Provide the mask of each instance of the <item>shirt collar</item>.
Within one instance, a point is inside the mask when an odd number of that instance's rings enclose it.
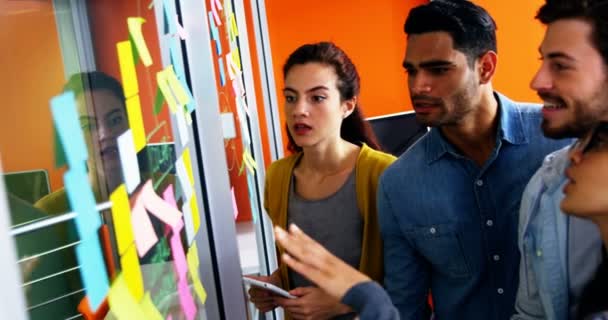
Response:
[[[525,133],[523,121],[521,112],[516,103],[506,97],[498,92],[494,92],[494,96],[497,100],[499,113],[499,122],[497,132],[497,141],[502,140],[515,145],[525,144],[529,141]],[[438,128],[434,126],[429,133],[429,137],[426,141],[426,154],[429,164],[439,159],[447,153],[457,154],[454,148],[443,136]]]

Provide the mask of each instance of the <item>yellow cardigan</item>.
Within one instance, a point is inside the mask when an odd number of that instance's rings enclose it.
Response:
[[[382,283],[383,271],[383,262],[382,245],[377,217],[376,192],[379,178],[381,174],[396,158],[391,155],[375,150],[363,144],[359,154],[355,168],[355,183],[357,198],[357,203],[363,219],[363,229],[361,259],[359,266],[359,270],[378,282]],[[265,208],[274,224],[285,228],[287,223],[288,198],[291,179],[296,164],[303,154],[301,152],[273,162],[267,171],[266,176],[264,199]],[[280,263],[280,273],[283,288],[291,289],[288,279],[287,265]],[[283,250],[279,247],[279,253],[283,254]]]

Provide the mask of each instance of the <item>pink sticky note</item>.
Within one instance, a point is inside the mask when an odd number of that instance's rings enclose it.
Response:
[[[185,30],[179,22],[177,15],[175,17],[175,22],[177,26],[177,31],[179,36],[181,40],[185,40],[186,38],[186,32]]]
[[[173,233],[170,239],[170,246],[172,251],[173,257],[173,261],[176,272],[178,276],[178,280],[186,279],[186,274],[188,269],[187,267],[187,263],[183,247],[181,242],[180,235],[181,229],[184,227],[182,222],[178,227],[173,229]]]
[[[141,197],[137,199],[133,208],[131,217],[136,245],[139,256],[142,257],[159,241],[154,231],[152,224],[143,204]]]
[[[238,213],[238,208],[236,199],[234,189],[234,187],[231,187],[231,191],[232,199],[233,209],[234,219],[236,220],[238,216],[239,212]]]
[[[143,203],[145,208],[149,211],[155,216],[162,221],[173,228],[175,228],[181,221],[182,213],[174,206],[172,206],[158,196],[155,192],[152,184],[152,180],[149,180],[142,188],[140,195],[140,198]],[[172,186],[170,186],[171,190],[170,191],[171,195],[173,193]]]
[[[216,26],[220,26],[222,25],[221,20],[219,16],[217,6],[215,2],[215,1],[212,0],[211,3],[211,10],[213,14],[216,25]]]
[[[170,315],[169,315],[166,320],[172,320],[172,316]]]
[[[188,320],[192,320],[196,314],[196,306],[193,298],[190,292],[186,279],[178,281],[178,287],[180,302],[183,310]]]

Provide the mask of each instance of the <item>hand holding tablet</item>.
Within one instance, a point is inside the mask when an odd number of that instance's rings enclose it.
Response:
[[[278,287],[270,283],[257,280],[246,277],[241,278],[243,279],[244,284],[246,284],[257,287],[262,289],[267,290],[273,293],[289,299],[295,299],[296,297],[290,294],[285,290]]]

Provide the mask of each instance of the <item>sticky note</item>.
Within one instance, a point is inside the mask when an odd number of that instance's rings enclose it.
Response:
[[[187,126],[186,121],[186,120],[184,112],[182,110],[178,110],[175,114],[178,130],[179,135],[182,148],[186,146],[189,140],[188,124]]]
[[[187,264],[185,256],[183,247],[181,241],[180,234],[183,224],[180,224],[178,227],[173,229],[173,233],[170,238],[170,245],[173,258],[173,262],[177,276],[179,282],[180,281],[185,278],[187,271]]]
[[[129,123],[129,125],[133,135],[135,151],[138,152],[144,148],[146,144],[146,138],[143,121],[141,106],[139,95],[136,95],[126,99],[126,105]]]
[[[132,245],[134,240],[133,229],[131,221],[131,212],[129,200],[126,188],[124,184],[122,184],[112,192],[110,196],[110,200],[112,204],[112,218],[114,225],[115,232],[117,240],[118,251],[120,255],[124,254],[128,248]]]
[[[193,320],[196,313],[196,306],[193,299],[186,281],[179,281],[178,284],[178,289],[180,302],[185,315],[187,320]]]
[[[80,268],[80,273],[90,305],[93,310],[97,310],[105,298],[109,288],[108,280],[100,244],[97,234],[93,234],[88,237],[82,239],[80,243],[76,247],[77,258]]]
[[[176,16],[175,5],[172,1],[164,0],[163,0],[164,22],[164,26],[165,28],[164,33],[174,34],[176,33],[176,29],[175,20],[172,18]]]
[[[232,199],[233,211],[234,219],[236,220],[239,214],[238,207],[235,194],[234,187],[231,187],[231,195]]]
[[[184,195],[186,200],[191,198],[193,193],[193,189],[191,185],[187,171],[183,160],[183,156],[180,156],[176,161],[175,165],[176,171],[177,176],[180,183],[181,190]]]
[[[54,124],[61,142],[68,164],[71,166],[79,165],[88,158],[87,149],[81,129],[76,104],[74,92],[68,91],[51,99],[50,103]]]
[[[142,257],[159,241],[154,231],[152,224],[148,215],[140,198],[138,197],[132,209],[132,221],[135,241],[139,256]]]
[[[220,76],[220,85],[223,86],[224,86],[226,81],[225,77],[224,64],[222,57],[219,57],[218,60]]]
[[[143,202],[145,209],[172,228],[176,228],[181,222],[182,213],[178,211],[175,207],[170,205],[156,194],[154,190],[152,180],[148,180],[142,188],[139,200]],[[173,193],[173,189],[170,185],[170,192]]]
[[[182,86],[182,85],[178,79],[176,74],[175,74],[173,66],[168,66],[165,70],[165,74],[166,74],[170,89],[174,94],[177,100],[178,104],[183,105],[187,104],[189,101],[189,96],[185,89]]]
[[[220,113],[221,118],[222,128],[223,138],[226,139],[232,139],[236,137],[236,131],[234,118],[234,114],[230,112]]]
[[[192,215],[193,225],[195,234],[197,233],[200,227],[200,219],[198,207],[196,197],[194,194],[193,196],[190,200],[190,204]]]
[[[193,243],[189,250],[188,249],[187,258],[189,270],[191,276],[195,291],[202,305],[204,305],[207,295],[205,290],[200,280],[198,268],[199,266],[198,250],[196,244],[197,243]]]
[[[156,307],[151,299],[150,294],[149,292],[146,292],[140,304],[141,309],[144,314],[147,318],[147,319],[154,320],[162,320],[164,319],[162,315]]]
[[[138,17],[131,17],[127,19],[128,28],[130,35],[134,42],[139,56],[146,67],[150,66],[152,63],[152,59],[142,33],[142,25],[145,21],[145,19]]]
[[[126,98],[128,98],[138,94],[139,92],[138,83],[135,66],[135,63],[133,55],[133,49],[130,41],[123,41],[116,44],[118,53],[119,64],[123,88],[124,94]]]
[[[162,107],[164,102],[164,98],[162,92],[161,92],[159,87],[157,87],[156,95],[155,98],[154,107],[153,109],[154,115],[158,115],[162,111]]]
[[[208,13],[208,18],[211,34],[212,41],[213,40],[219,40],[218,32],[217,27],[215,24],[213,13],[214,12],[210,11]]]
[[[216,8],[216,4],[213,0],[211,1],[210,2],[211,6],[211,10],[213,14],[213,16],[215,23],[217,26],[221,26],[222,24],[221,20],[219,16],[217,6]]]
[[[71,209],[77,213],[75,220],[78,232],[81,240],[93,235],[97,235],[97,231],[101,225],[101,220],[100,215],[96,208],[96,204],[94,195],[88,180],[88,176],[83,163],[78,167],[73,167],[64,174],[64,183]]]
[[[175,15],[175,23],[177,27],[177,32],[181,40],[185,40],[187,36],[185,29],[182,26],[179,22],[177,15]]]
[[[132,193],[136,189],[140,182],[140,176],[138,160],[136,155],[133,135],[131,130],[127,130],[117,138],[117,142],[120,158],[123,176],[128,193]]]
[[[114,280],[109,291],[108,301],[112,312],[116,317],[118,319],[141,320],[149,319],[144,313],[139,305],[132,295],[131,295],[126,282],[122,273],[120,273]]]
[[[238,47],[235,47],[232,52],[231,59],[232,57],[232,61],[237,69],[235,70],[239,71],[242,71],[242,69],[240,57],[240,52]]]
[[[174,96],[169,85],[168,76],[165,69],[157,73],[157,83],[160,90],[172,113],[177,112],[178,108],[178,102]]]
[[[230,52],[226,54],[227,70],[228,70],[229,80],[234,80],[235,76],[235,74],[234,67],[231,65],[233,64],[231,56],[231,52]],[[237,95],[236,91],[235,93],[234,91],[235,95]]]
[[[251,156],[247,150],[244,150],[242,159],[247,169],[251,174],[255,174],[255,170],[257,169],[257,165],[256,165],[254,160],[251,157]]]
[[[185,148],[183,151],[182,156],[188,175],[191,186],[194,186],[194,179],[192,167],[191,162],[192,164],[190,155],[189,148]]]
[[[182,210],[184,219],[184,224],[186,232],[187,240],[187,244],[189,245],[193,243],[194,237],[195,236],[193,220],[192,212],[190,202],[193,199],[187,199],[189,200],[185,200],[182,206]]]
[[[136,301],[140,301],[143,297],[144,289],[141,269],[135,246],[131,245],[120,259],[122,272],[126,283],[132,296],[134,297]]]
[[[230,15],[230,21],[232,25],[232,29],[235,37],[239,35],[238,28],[236,21],[235,15],[234,12],[231,12]]]
[[[254,176],[251,174],[247,174],[247,180],[248,192],[252,214],[254,224],[257,224],[257,220],[259,216],[258,207],[257,200],[256,202],[255,195],[255,183]]]

